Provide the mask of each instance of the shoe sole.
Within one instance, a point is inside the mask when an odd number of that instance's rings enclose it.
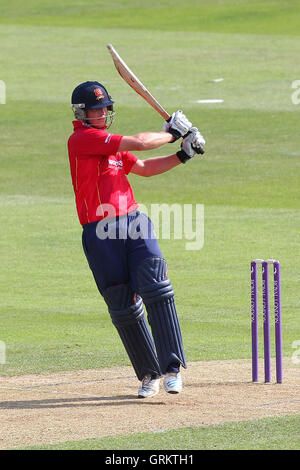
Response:
[[[144,399],[147,398],[151,398],[155,396],[160,392],[158,391],[154,393],[154,394],[146,396],[138,394],[138,398]]]
[[[138,397],[139,399],[152,398],[158,394],[155,394],[150,396],[146,396],[138,395]]]

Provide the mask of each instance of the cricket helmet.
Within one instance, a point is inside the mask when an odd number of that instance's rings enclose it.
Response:
[[[75,115],[76,119],[83,121],[87,121],[86,114],[86,110],[91,109],[96,109],[106,107],[112,114],[113,110],[113,106],[114,102],[103,85],[96,81],[87,81],[77,86],[73,91],[71,99],[71,105]]]

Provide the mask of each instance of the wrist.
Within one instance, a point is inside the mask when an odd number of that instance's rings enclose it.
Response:
[[[187,153],[182,150],[179,150],[176,154],[178,158],[181,162],[181,163],[185,163],[192,158],[186,154]]]
[[[181,134],[177,131],[173,129],[169,129],[168,132],[172,136],[172,140],[169,142],[172,143],[176,141],[180,138],[181,138]]]

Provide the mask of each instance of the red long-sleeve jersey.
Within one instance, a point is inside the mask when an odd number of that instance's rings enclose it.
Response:
[[[109,217],[124,215],[133,210],[137,209],[138,205],[135,200],[132,189],[126,175],[130,173],[132,167],[137,160],[136,156],[128,152],[117,152],[122,139],[122,135],[111,134],[104,130],[93,128],[79,121],[73,121],[74,131],[68,141],[68,147],[70,167],[79,221],[82,225]]]

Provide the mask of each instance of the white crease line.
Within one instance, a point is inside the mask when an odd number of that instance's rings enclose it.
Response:
[[[283,405],[289,403],[300,403],[300,400],[290,400],[286,401],[281,401],[266,403],[261,404],[263,405],[258,405],[257,408],[262,407],[266,407],[264,406],[270,407],[268,406]],[[300,412],[300,409],[299,410]]]

